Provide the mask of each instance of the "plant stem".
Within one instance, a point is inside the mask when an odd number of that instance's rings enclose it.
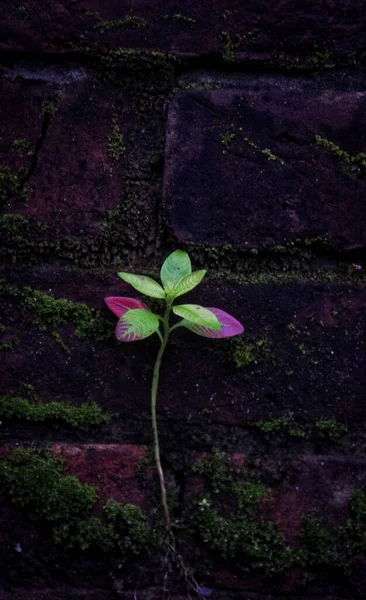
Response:
[[[163,333],[161,345],[157,357],[154,368],[153,378],[151,392],[151,410],[154,439],[154,452],[157,469],[159,477],[163,507],[164,511],[167,532],[171,534],[171,523],[167,500],[167,495],[163,470],[161,465],[159,441],[158,432],[156,412],[156,404],[160,369],[162,357],[168,341],[169,335],[169,316],[171,308],[171,303],[168,303],[166,309],[163,320]]]

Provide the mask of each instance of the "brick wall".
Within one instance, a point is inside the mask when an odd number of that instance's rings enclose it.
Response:
[[[177,329],[164,358],[158,404],[161,446],[179,552],[206,594],[218,600],[312,599],[347,600],[366,597],[365,321],[366,168],[365,1],[268,1],[100,2],[95,0],[43,2],[9,0],[0,10],[1,55],[0,218],[1,253],[0,502],[0,599],[164,599],[165,584],[175,600],[189,597],[181,569],[170,563],[167,583],[157,479],[153,462],[149,394],[158,338],[120,345],[114,338],[115,319],[104,306],[104,296],[134,294],[115,274],[121,270],[157,276],[163,259],[177,247],[189,251],[194,268],[209,270],[206,279],[185,300],[226,309],[246,326],[243,337],[214,341]],[[105,508],[111,499],[118,501],[118,518]]]

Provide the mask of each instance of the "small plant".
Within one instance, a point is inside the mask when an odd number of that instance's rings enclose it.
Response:
[[[109,297],[104,300],[110,309],[119,319],[116,328],[116,336],[119,341],[130,342],[146,338],[156,333],[160,340],[160,347],[154,368],[151,392],[151,412],[154,440],[154,455],[159,478],[166,528],[172,550],[174,549],[174,539],[168,505],[165,481],[161,463],[156,411],[157,395],[161,362],[170,334],[179,327],[184,327],[201,336],[212,338],[225,338],[241,334],[244,330],[242,325],[233,317],[220,309],[214,308],[208,308],[194,304],[172,305],[175,299],[195,288],[202,280],[205,275],[205,269],[192,272],[190,259],[186,251],[176,250],[166,259],[161,268],[160,275],[162,286],[150,277],[122,272],[118,273],[119,277],[144,295],[165,301],[165,311],[163,316],[155,314],[144,304],[140,300],[127,297]],[[182,320],[171,326],[170,320],[171,311]]]

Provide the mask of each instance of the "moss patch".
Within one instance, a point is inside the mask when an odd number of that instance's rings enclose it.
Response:
[[[63,474],[63,461],[46,450],[21,448],[13,451],[8,458],[0,462],[0,477],[1,487],[7,494],[15,505],[26,508],[34,519],[46,525],[56,543],[61,543],[67,547],[74,547],[85,550],[91,546],[101,545],[117,556],[120,562],[146,554],[147,550],[155,541],[146,516],[140,508],[131,504],[122,505],[111,498],[103,507],[103,520],[92,515],[97,499],[96,490],[73,476]]]
[[[327,437],[328,437],[332,440],[337,440],[343,436],[347,431],[347,426],[340,422],[335,419],[322,419],[317,421],[316,421],[315,425],[318,430]]]
[[[51,421],[59,421],[75,428],[86,429],[90,426],[95,425],[99,425],[110,422],[111,417],[109,414],[105,413],[99,405],[93,401],[87,402],[78,407],[66,404],[62,402],[52,401],[44,404],[31,400],[25,398],[9,396],[0,396],[0,418],[7,420],[23,420],[35,422]]]
[[[75,325],[75,335],[80,338],[86,338],[98,340],[104,340],[112,338],[112,333],[110,322],[102,317],[101,312],[94,309],[90,309],[85,303],[73,302],[66,299],[56,299],[49,295],[29,287],[25,287],[19,292],[23,297],[25,306],[35,314],[36,318],[34,322],[37,327],[42,330],[46,329],[50,325],[60,325],[72,321]]]
[[[6,166],[0,166],[0,206],[5,204],[10,198],[21,191],[21,180],[19,174]]]
[[[258,362],[258,361],[266,358],[270,353],[270,347],[268,341],[264,339],[250,341],[241,338],[232,340],[230,344],[232,360],[236,365],[239,368],[247,367]]]
[[[345,574],[352,557],[366,550],[366,495],[361,489],[353,493],[349,505],[349,516],[346,521],[332,529],[326,528],[319,517],[311,515],[304,518],[299,533],[300,547],[296,550],[288,546],[282,533],[275,523],[261,519],[258,513],[258,505],[269,493],[265,486],[251,477],[250,472],[230,467],[225,453],[215,450],[212,456],[205,458],[194,465],[193,470],[201,475],[207,480],[209,491],[204,494],[195,506],[192,519],[195,528],[203,541],[215,554],[224,559],[234,559],[237,566],[242,565],[246,573],[248,567],[264,569],[271,576],[289,567],[301,565],[306,572],[316,573],[330,567],[338,569]]]
[[[243,474],[240,470],[229,468],[225,454],[216,450],[213,456],[202,460],[194,465],[193,470],[207,479],[210,489],[210,493],[203,496],[197,504],[192,517],[193,523],[200,537],[209,548],[224,559],[237,559],[244,565],[254,568],[261,568],[270,573],[278,572],[290,565],[293,559],[293,552],[286,543],[283,535],[275,523],[268,521],[263,521],[259,518],[257,508],[259,502],[268,494],[265,486],[260,482],[243,479]],[[234,508],[228,517],[227,498],[231,503],[234,499]],[[220,514],[222,506],[226,504],[225,515]]]
[[[131,12],[121,19],[107,21],[103,21],[97,24],[94,28],[99,30],[106,31],[113,29],[122,29],[126,28],[130,29],[143,28],[147,26],[147,21],[144,19],[135,15]]]
[[[124,137],[119,128],[118,125],[114,125],[109,136],[108,141],[108,153],[111,158],[116,161],[119,160],[125,151],[124,141]]]
[[[353,155],[343,150],[336,144],[318,135],[315,136],[316,144],[324,149],[328,152],[334,157],[341,162],[347,171],[352,172],[358,172],[361,174],[366,174],[366,153],[363,152]]]

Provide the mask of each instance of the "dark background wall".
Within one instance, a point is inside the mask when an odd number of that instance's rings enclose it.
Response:
[[[208,277],[186,300],[225,309],[245,324],[245,333],[240,339],[212,341],[177,330],[164,361],[158,409],[164,460],[180,552],[215,599],[322,598],[338,600],[365,597],[366,537],[365,380],[365,330],[366,156],[366,101],[365,78],[366,6],[365,1],[161,1],[101,2],[91,0],[42,2],[5,0],[1,9],[0,255],[1,451],[0,598],[21,600],[134,598],[162,598],[163,557],[160,544],[139,531],[142,522],[159,531],[159,497],[151,451],[149,391],[158,338],[121,346],[113,338],[115,320],[102,303],[105,295],[137,295],[115,275],[120,270],[157,276],[162,260],[177,247],[188,250],[195,268],[208,268]],[[125,518],[104,540],[95,529],[108,526],[101,507],[110,498],[142,508],[141,517]],[[90,488],[76,489],[79,480],[97,489],[97,500],[80,509]],[[210,468],[192,471],[192,465],[205,456],[214,457]],[[182,599],[185,591],[172,571],[170,585]],[[62,468],[52,457],[64,457]],[[13,453],[24,446],[26,454]]]

